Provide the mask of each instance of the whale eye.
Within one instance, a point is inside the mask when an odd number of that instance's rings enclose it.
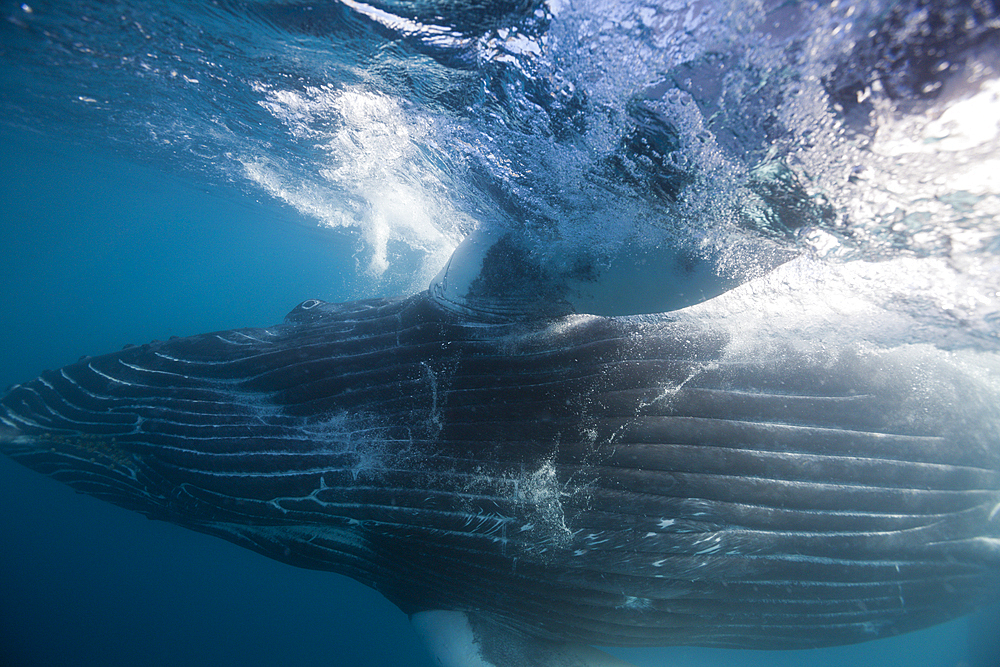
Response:
[[[299,307],[304,310],[308,310],[313,308],[321,303],[321,301],[314,299],[309,299],[311,300],[304,301]]]

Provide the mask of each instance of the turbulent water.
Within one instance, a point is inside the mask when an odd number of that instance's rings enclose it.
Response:
[[[274,216],[273,235],[247,242],[245,253],[277,252],[294,236],[315,265],[337,256],[332,274],[353,276],[341,294],[388,294],[423,289],[464,236],[476,229],[513,231],[527,240],[539,263],[557,272],[593,275],[622,264],[642,278],[666,246],[736,283],[794,256],[811,258],[815,273],[804,282],[800,306],[809,306],[809,281],[835,284],[928,323],[941,345],[1000,350],[1000,20],[995,2],[562,2],[386,2],[86,1],[0,3],[0,118],[5,136],[61,142],[81,155],[107,155],[241,202],[258,200]],[[149,227],[125,218],[114,223],[148,236]],[[318,294],[296,294],[285,280],[287,306]],[[214,230],[214,239],[246,234],[236,226]],[[224,326],[250,324],[235,317]]]
[[[991,3],[793,3],[333,2],[4,3],[2,113],[7,123],[24,128],[88,127],[84,143],[116,146],[132,158],[285,201],[320,226],[348,228],[359,237],[359,267],[374,279],[421,288],[463,236],[479,225],[518,229],[555,267],[604,266],[626,249],[640,253],[659,244],[685,245],[725,274],[750,275],[772,262],[771,246],[838,259],[938,258],[962,283],[949,312],[988,338],[996,339],[1000,171],[996,117],[1000,114],[996,14]]]

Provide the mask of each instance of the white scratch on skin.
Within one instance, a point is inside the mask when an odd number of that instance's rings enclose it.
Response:
[[[1000,538],[984,537],[980,537],[975,540],[984,543],[991,548],[996,550],[1000,550]]]
[[[659,522],[659,529],[663,529],[667,528],[671,526],[675,523],[675,519],[669,519],[661,518]]]
[[[131,383],[115,378],[96,369],[93,365],[88,363],[88,367],[92,372],[109,380],[116,383],[128,386],[136,386]]]
[[[234,335],[241,336],[247,339],[257,342],[262,343],[266,343],[266,341],[260,339],[249,335],[241,331],[230,332]]]
[[[190,377],[185,375],[156,369],[146,368],[119,360],[119,363],[129,368],[140,372],[153,373],[185,378]]]
[[[654,561],[653,564],[654,567],[662,567],[663,565],[667,560],[668,559],[659,559],[661,560]]]
[[[281,504],[280,500],[285,500],[285,498],[275,498],[268,501],[269,504],[280,511],[284,514],[287,514],[288,510],[284,508]]]
[[[998,503],[992,510],[989,516],[989,520],[991,521],[995,519],[1000,512],[1000,503]]]
[[[639,408],[645,408],[660,402],[670,403],[668,402],[677,395],[689,381],[701,374],[705,370],[712,370],[715,364],[709,364],[702,368],[695,368],[688,377],[676,385],[670,384],[663,386],[660,394],[652,399],[641,404]]]
[[[241,341],[230,339],[216,333],[215,338],[230,345],[247,346],[252,345],[252,342]],[[252,341],[260,343],[266,342],[238,331],[227,332],[234,336],[241,336],[248,341]]]

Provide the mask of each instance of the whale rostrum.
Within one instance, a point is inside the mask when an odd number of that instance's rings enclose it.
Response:
[[[919,341],[888,346],[872,339],[819,338],[809,327],[748,334],[724,296],[659,316],[605,317],[547,310],[511,318],[509,304],[478,317],[473,299],[442,299],[440,287],[407,297],[334,304],[309,299],[274,327],[227,331],[157,342],[79,361],[13,388],[0,402],[0,448],[14,459],[82,491],[147,515],[218,536],[292,565],[342,573],[372,587],[412,617],[443,665],[621,665],[583,645],[692,645],[755,648],[804,648],[862,641],[942,623],[996,598],[1000,568],[1000,371],[992,353],[944,349]]]

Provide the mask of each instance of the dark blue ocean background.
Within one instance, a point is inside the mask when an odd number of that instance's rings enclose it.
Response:
[[[316,103],[316,86],[328,81],[380,88],[352,69],[341,49],[347,43],[369,63],[387,29],[369,30],[331,48],[323,31],[289,15],[298,4],[267,3],[266,21],[226,24],[233,35],[256,28],[234,54],[190,26],[197,21],[191,3],[178,3],[173,14],[137,4],[81,3],[79,12],[54,3],[1,3],[0,57],[0,388],[85,356],[170,336],[277,323],[298,303],[309,298],[337,301],[414,291],[479,213],[483,223],[514,225],[505,217],[536,216],[531,232],[589,247],[586,229],[599,229],[609,244],[646,237],[648,218],[668,215],[628,189],[650,175],[634,172],[610,200],[595,196],[588,213],[555,230],[544,221],[580,204],[570,198],[535,196],[546,182],[558,194],[574,173],[542,174],[553,158],[524,148],[533,132],[483,112],[503,105],[488,94],[467,109],[413,74],[408,102],[426,123],[448,125],[448,131],[414,138],[426,187],[423,213],[451,216],[436,229],[399,227],[396,209],[379,210],[381,189],[359,190],[364,170],[318,179],[330,136],[315,106],[297,121],[280,97],[251,85],[271,77]],[[379,595],[343,576],[292,568],[225,542],[102,503],[0,457],[0,667],[177,666],[181,667],[431,666],[403,614]],[[639,666],[751,667],[756,666],[997,667],[1000,663],[1000,608],[919,632],[853,646],[788,653],[687,648],[614,650]],[[936,256],[938,243],[920,234],[937,223],[921,218],[886,246],[876,221],[863,234],[835,236],[818,221],[808,235],[739,225],[740,240],[758,235],[785,247],[829,251],[829,238],[839,239],[834,259],[917,250],[918,256]],[[456,28],[449,43],[411,39],[386,59],[424,58],[428,81],[437,66],[469,77],[468,48]],[[502,155],[489,163],[486,136],[509,140],[517,134],[530,164],[498,194],[486,184],[507,178]],[[375,213],[355,224],[333,224],[324,197],[343,198],[350,213],[368,196]],[[110,29],[119,13],[123,23],[162,38],[175,15],[178,36],[136,47]],[[612,115],[612,93],[594,83],[583,113]],[[518,76],[498,69],[489,75],[516,90],[538,72],[526,67]],[[715,229],[692,224],[651,228],[664,238]],[[572,127],[572,103],[569,111],[545,107],[540,113]],[[146,51],[173,64],[158,69],[138,66]],[[462,156],[426,157],[451,141]],[[508,112],[532,113],[522,99],[504,103]],[[587,62],[562,63],[583,81]],[[609,220],[607,210],[624,202],[629,213]],[[998,222],[979,216],[975,224],[997,230]],[[47,11],[56,16],[45,26],[31,27]],[[199,82],[213,92],[201,97],[190,91]],[[609,169],[641,168],[611,159]],[[304,196],[326,183],[327,195]],[[457,193],[452,211],[442,192]],[[486,21],[467,30],[497,30]],[[389,185],[413,185],[405,174]],[[981,324],[988,338],[996,319]],[[89,12],[98,20],[73,22]],[[171,88],[180,76],[191,85]],[[327,69],[318,63],[345,58]],[[553,84],[560,95],[572,86]]]

